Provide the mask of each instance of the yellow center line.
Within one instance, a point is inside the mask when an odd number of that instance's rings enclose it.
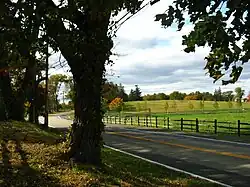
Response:
[[[211,153],[220,155],[233,157],[237,158],[246,159],[250,160],[250,156],[246,155],[239,154],[235,154],[230,152],[221,152],[216,150],[203,148],[192,146],[180,144],[175,143],[171,143],[166,141],[155,140],[147,138],[135,136],[130,135],[122,133],[114,132],[105,132],[108,134],[112,134],[121,136],[133,139],[136,139],[146,141],[157,143],[163,144],[165,145],[179,147],[187,149],[195,150],[203,152]]]

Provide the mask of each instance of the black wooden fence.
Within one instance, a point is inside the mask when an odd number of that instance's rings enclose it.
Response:
[[[216,134],[218,133],[237,134],[238,136],[243,135],[250,135],[250,123],[246,123],[239,120],[235,122],[218,121],[217,119],[213,120],[200,120],[197,118],[194,120],[189,120],[183,118],[179,119],[170,119],[169,117],[165,117],[139,116],[104,116],[103,121],[104,123],[111,124],[117,124],[142,126],[146,127],[159,128],[164,128],[174,130],[188,131],[195,132],[212,133]]]

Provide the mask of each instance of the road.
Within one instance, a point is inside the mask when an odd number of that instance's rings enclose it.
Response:
[[[106,145],[149,159],[167,165],[193,173],[211,179],[230,185],[238,187],[248,187],[250,183],[250,145],[248,144],[232,143],[214,140],[199,138],[193,138],[189,136],[184,136],[173,133],[161,133],[149,131],[141,129],[140,130],[117,125],[107,125],[103,136]],[[54,116],[49,117],[50,126],[57,127],[69,127],[72,122],[67,120]]]

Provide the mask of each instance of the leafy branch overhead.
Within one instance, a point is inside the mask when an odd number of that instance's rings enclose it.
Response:
[[[165,13],[156,15],[155,21],[161,21],[161,23],[164,27],[168,27],[174,24],[174,23],[178,25],[178,30],[182,29],[184,25],[190,22],[194,25],[194,29],[187,35],[183,36],[183,45],[185,45],[185,52],[195,52],[196,47],[205,46],[209,46],[211,50],[208,56],[205,57],[206,63],[205,68],[208,72],[215,82],[225,75],[229,74],[229,76],[226,80],[222,80],[222,84],[236,83],[241,74],[243,69],[243,65],[249,61],[250,57],[250,18],[249,14],[250,4],[249,0],[207,0],[203,1],[191,0],[175,0]],[[186,12],[189,16],[185,16]]]

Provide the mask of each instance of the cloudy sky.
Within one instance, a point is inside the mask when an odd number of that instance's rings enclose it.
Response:
[[[245,65],[245,68],[241,77],[237,84],[225,86],[221,86],[221,81],[213,85],[213,79],[204,74],[207,72],[203,69],[205,64],[204,57],[208,54],[209,48],[200,48],[194,53],[187,54],[183,51],[184,47],[181,45],[182,41],[182,35],[187,34],[192,30],[193,26],[190,24],[185,25],[182,31],[177,32],[175,27],[166,29],[161,27],[160,22],[155,22],[154,17],[157,13],[161,13],[166,10],[171,1],[162,1],[152,7],[148,7],[140,12],[130,20],[123,24],[117,33],[117,36],[114,41],[115,45],[113,52],[120,54],[121,55],[112,57],[115,63],[112,67],[108,66],[107,68],[109,73],[114,73],[114,76],[108,76],[108,79],[116,83],[122,83],[125,87],[127,93],[137,84],[141,89],[143,94],[159,92],[169,93],[176,90],[189,93],[196,90],[213,92],[215,88],[221,87],[222,91],[233,90],[235,87],[240,86],[248,92],[250,89],[250,74],[247,73],[250,71],[249,65]],[[51,61],[56,61],[52,57]]]

